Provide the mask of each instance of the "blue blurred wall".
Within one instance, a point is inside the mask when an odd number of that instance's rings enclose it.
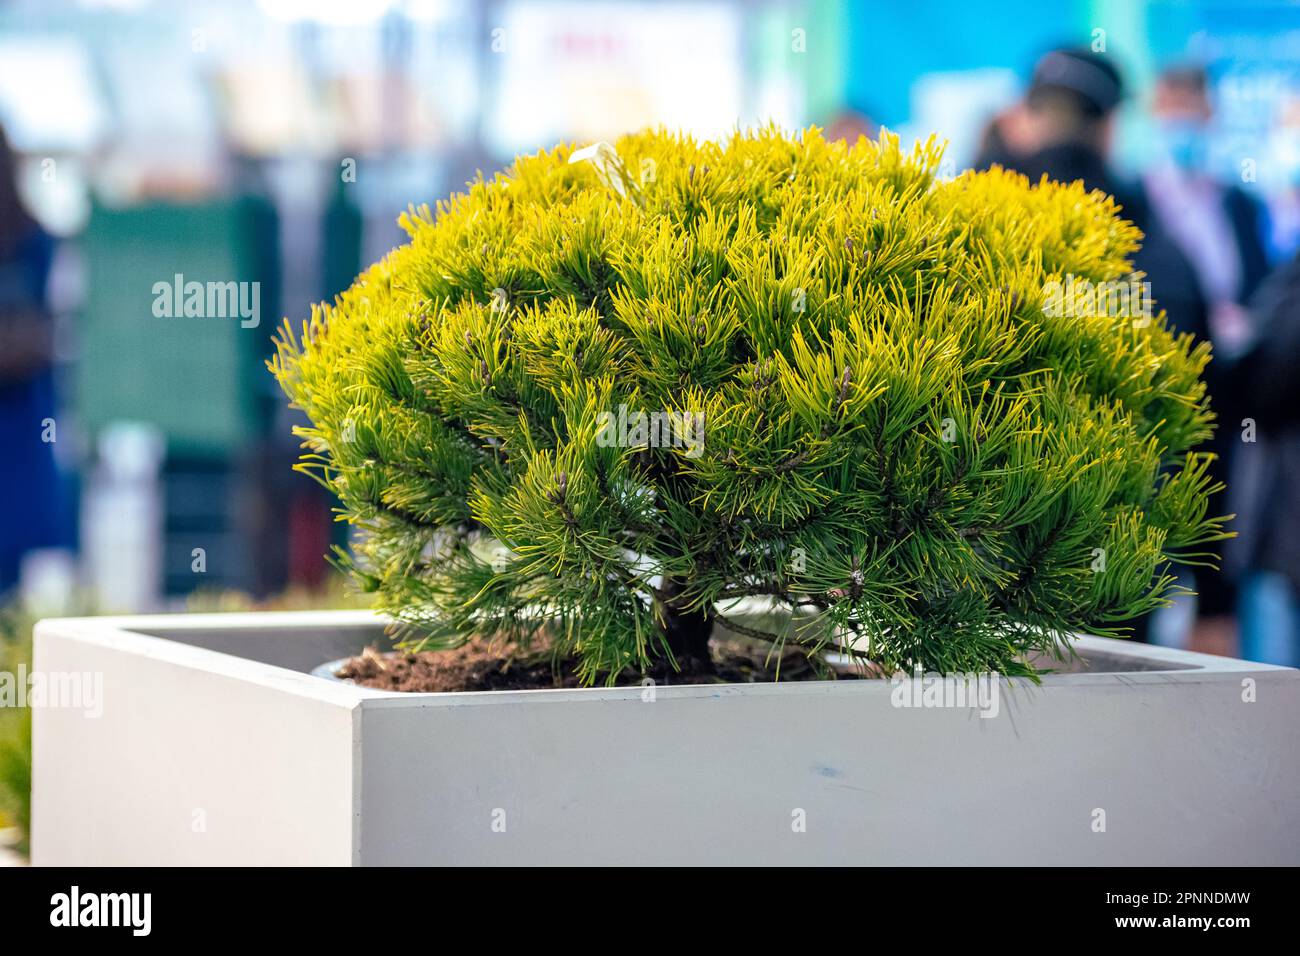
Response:
[[[909,118],[909,93],[914,79],[927,72],[947,72],[990,67],[1007,67],[1026,75],[1041,52],[1064,42],[1084,42],[1090,34],[1092,4],[1078,0],[1003,0],[995,6],[946,0],[906,0],[896,3],[850,3],[847,18],[846,57],[848,66],[845,93],[846,103],[885,125],[897,127]]]

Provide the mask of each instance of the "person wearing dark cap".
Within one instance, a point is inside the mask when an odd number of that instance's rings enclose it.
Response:
[[[1133,258],[1136,269],[1146,274],[1156,303],[1165,310],[1175,328],[1205,337],[1207,333],[1206,303],[1191,264],[1155,219],[1139,184],[1126,182],[1111,171],[1107,158],[1113,137],[1114,115],[1125,94],[1120,72],[1107,56],[1084,49],[1064,48],[1051,51],[1038,62],[1020,110],[1014,150],[1005,148],[1005,141],[975,162],[978,169],[995,163],[1020,172],[1036,181],[1044,175],[1061,182],[1083,181],[1084,186],[1114,195],[1124,215],[1144,232],[1143,246]]]
[[[1042,147],[1066,143],[1089,146],[1088,152],[1104,159],[1110,145],[1110,125],[1106,120],[1122,99],[1122,82],[1116,67],[1102,56],[1084,50],[1060,49],[1048,53],[1036,65],[1031,83],[1024,97],[994,118],[985,131],[976,165],[982,168],[995,164],[1017,170]]]
[[[1036,65],[1028,96],[1031,104],[1054,95],[1064,95],[1075,99],[1074,105],[1095,119],[1107,116],[1122,102],[1123,86],[1120,73],[1111,60],[1103,54],[1080,48],[1064,48],[1048,52]]]
[[[1144,273],[1156,305],[1165,311],[1173,328],[1205,339],[1208,335],[1207,305],[1192,264],[1157,222],[1139,184],[1127,182],[1113,173],[1107,159],[1113,136],[1115,111],[1125,96],[1122,75],[1110,58],[1087,49],[1062,48],[1049,52],[1037,64],[1019,112],[1013,149],[1006,148],[1007,138],[975,164],[982,169],[994,163],[1024,174],[1033,182],[1044,176],[1062,182],[1082,181],[1085,186],[1114,196],[1124,215],[1144,233],[1142,245],[1132,258],[1135,270]],[[1147,640],[1146,618],[1128,622],[1136,639]]]

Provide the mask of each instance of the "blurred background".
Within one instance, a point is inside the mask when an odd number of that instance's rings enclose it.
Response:
[[[297,323],[402,238],[394,219],[408,204],[431,203],[525,151],[663,124],[710,137],[769,119],[789,128],[815,123],[851,140],[886,126],[909,138],[936,132],[949,141],[948,172],[993,162],[1088,183],[1115,193],[1151,238],[1144,269],[1177,325],[1217,344],[1212,388],[1222,415],[1220,476],[1242,470],[1241,494],[1218,505],[1243,514],[1223,572],[1200,575],[1200,595],[1137,627],[1139,638],[1295,665],[1300,508],[1290,501],[1300,463],[1287,363],[1298,354],[1292,261],[1300,238],[1300,6],[1287,2],[1135,0],[832,2],[828,0],[584,0],[194,0],[13,0],[0,5],[0,441],[0,600],[27,614],[339,601],[325,552],[343,539],[326,494],[290,468],[298,452],[289,411],[263,364],[282,316]],[[258,321],[160,318],[157,283],[256,282]]]

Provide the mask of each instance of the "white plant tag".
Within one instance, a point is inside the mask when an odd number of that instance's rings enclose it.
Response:
[[[614,190],[622,197],[626,198],[632,182],[627,172],[625,165],[612,145],[602,140],[571,153],[569,163],[591,162],[603,184]]]

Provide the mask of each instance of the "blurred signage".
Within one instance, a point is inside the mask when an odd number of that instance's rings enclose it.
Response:
[[[486,64],[492,92],[485,111],[485,138],[495,154],[506,155],[548,147],[561,140],[608,140],[649,125],[661,124],[707,137],[721,136],[734,127],[742,111],[744,56],[740,7],[731,3],[515,2],[502,5],[499,24],[489,24],[490,51]]]

